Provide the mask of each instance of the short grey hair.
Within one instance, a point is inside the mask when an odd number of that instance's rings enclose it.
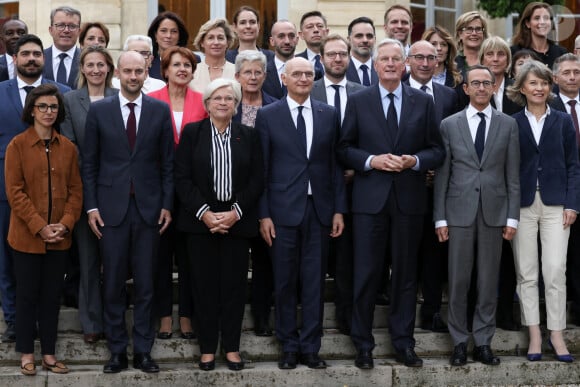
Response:
[[[239,52],[236,58],[235,63],[235,73],[239,73],[245,63],[260,62],[262,70],[264,73],[266,72],[267,60],[266,56],[261,52],[256,50],[245,50]]]
[[[149,36],[143,35],[129,35],[126,39],[124,44],[123,47],[123,51],[127,51],[129,43],[133,42],[134,41],[143,41],[147,42],[150,51],[154,50],[153,49],[153,45],[152,40]]]
[[[580,47],[580,35],[578,35],[575,39],[575,45],[574,49],[576,49],[579,45]]]
[[[406,52],[404,47],[402,43],[398,40],[390,38],[385,38],[378,43],[374,52],[373,53],[373,61],[376,61],[378,56],[378,52],[381,47],[388,45],[394,45],[398,46],[401,52],[402,60],[405,61],[406,59]]]
[[[506,93],[509,98],[516,103],[524,107],[527,103],[526,97],[520,92],[527,78],[528,74],[532,74],[543,80],[548,81],[551,90],[553,84],[552,71],[543,63],[536,60],[532,60],[523,64],[521,68],[518,71],[515,82],[512,86],[507,87]],[[547,99],[547,104],[554,98],[554,94],[550,93]]]
[[[235,106],[234,115],[237,114],[237,109],[240,103],[242,98],[242,94],[241,87],[240,83],[235,80],[222,78],[217,78],[209,83],[205,89],[202,96],[204,106],[205,110],[209,113],[207,106],[209,100],[215,91],[222,88],[227,87],[231,88],[234,94],[235,102]]]
[[[79,25],[81,21],[81,12],[76,9],[69,6],[61,6],[52,10],[50,14],[50,25],[52,26],[54,22],[54,17],[57,12],[62,12],[66,14],[64,15],[71,16],[78,16],[79,20]]]
[[[570,53],[566,53],[555,59],[552,69],[554,75],[558,74],[560,70],[560,65],[564,62],[569,62],[580,63],[580,57],[574,54]]]

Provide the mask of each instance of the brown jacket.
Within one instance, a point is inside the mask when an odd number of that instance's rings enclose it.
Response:
[[[5,158],[5,179],[6,193],[11,210],[8,242],[12,248],[20,252],[44,254],[48,250],[65,250],[70,248],[72,229],[79,218],[82,207],[82,187],[77,158],[77,149],[69,140],[54,131],[50,144],[50,172],[52,196],[52,212],[50,221],[48,221],[49,190],[49,168],[45,143],[39,137],[33,127],[29,127],[26,131],[14,137],[6,149]],[[53,223],[61,223],[69,229],[63,241],[51,244],[45,243],[38,234],[43,227]]]

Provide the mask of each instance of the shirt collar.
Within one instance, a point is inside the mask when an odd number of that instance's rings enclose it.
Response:
[[[119,92],[119,97],[121,106],[126,106],[128,102],[129,103],[131,102],[136,104],[138,106],[142,106],[142,100],[143,94],[141,93],[140,92],[139,97],[132,101],[130,101],[124,97],[120,90]]]
[[[418,89],[420,89],[423,84],[415,80],[414,79],[412,76],[409,76],[409,83],[411,87]],[[433,92],[433,86],[432,79],[428,79],[430,80],[426,83],[425,84],[431,92],[432,94]]]
[[[469,104],[467,109],[466,112],[467,118],[469,119],[481,112],[486,116],[486,118],[490,119],[492,114],[492,108],[491,104],[489,104],[481,111],[477,110],[473,105]]]
[[[356,69],[358,70],[362,64],[368,65],[367,66],[369,70],[372,68],[372,57],[367,60],[366,62],[362,62],[353,56],[351,56],[351,59]]]
[[[524,112],[527,118],[534,118],[535,121],[535,115],[527,110],[527,104],[524,108]],[[545,114],[539,119],[541,120],[545,118],[550,115],[551,111],[551,109],[549,105],[546,106],[546,110]]]
[[[291,111],[298,108],[299,106],[303,106],[308,109],[311,109],[311,104],[310,97],[307,98],[303,104],[300,104],[291,98],[292,97],[287,96],[287,101],[290,111]]]
[[[76,50],[76,46],[74,46],[70,49],[66,51],[62,51],[55,46],[53,44],[52,49],[52,56],[53,60],[54,60],[58,59],[60,54],[62,53],[66,53],[71,59],[73,58]]]
[[[321,55],[314,52],[308,48],[306,49],[308,60],[313,61],[316,55]]]
[[[16,78],[17,80],[18,89],[21,89],[26,86],[31,86],[36,87],[40,85],[41,84],[41,80],[42,78],[40,77],[33,83],[29,85],[30,84],[25,83],[21,78],[17,76]]]
[[[578,103],[580,102],[579,99],[579,95],[575,95],[577,96],[574,98],[570,98],[566,96],[561,93],[559,93],[559,95],[562,100],[565,106],[570,100],[574,100]]]
[[[216,136],[220,136],[220,134],[218,130],[210,119],[212,129],[214,137]],[[231,127],[231,120],[230,122],[226,128],[226,129],[224,132],[223,136],[227,138],[228,136],[229,138]]]
[[[379,83],[379,88],[381,99],[382,100],[386,98],[391,92],[389,91],[385,88]],[[392,92],[398,100],[402,98],[402,86],[400,82],[396,89]]]
[[[325,88],[331,87],[333,85],[338,85],[344,87],[346,87],[347,81],[346,77],[345,77],[340,81],[336,83],[334,83],[331,81],[325,76],[324,75],[324,80]]]

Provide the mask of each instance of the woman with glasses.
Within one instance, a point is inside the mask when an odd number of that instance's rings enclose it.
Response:
[[[539,58],[541,62],[547,65],[551,69],[555,59],[567,52],[565,48],[556,44],[549,36],[555,30],[554,21],[554,15],[550,5],[542,2],[530,2],[523,11],[518,22],[515,34],[512,39],[513,44],[511,48],[512,55],[522,49],[528,49],[535,53]]]
[[[247,282],[248,258],[251,238],[258,235],[257,203],[263,190],[263,161],[259,135],[253,128],[231,121],[242,98],[239,82],[218,78],[209,84],[203,94],[203,104],[210,118],[185,125],[175,157],[175,185],[180,205],[177,213],[176,228],[186,234],[186,242],[198,333],[198,340],[201,356],[199,367],[206,372],[215,369],[215,355],[220,337],[227,367],[231,370],[238,371],[244,369],[244,360],[240,357],[239,348]]]
[[[14,137],[6,149],[5,158],[5,177],[7,198],[11,209],[8,242],[12,249],[16,284],[16,351],[21,353],[21,372],[25,375],[36,375],[34,351],[35,333],[38,327],[42,359],[42,368],[55,373],[66,373],[70,370],[55,357],[60,298],[73,228],[80,215],[82,204],[82,187],[77,158],[77,148],[67,139],[58,133],[58,125],[64,120],[65,112],[62,96],[54,84],[42,84],[28,93],[22,115],[22,120],[31,126],[26,131]]]
[[[463,79],[466,79],[465,72],[466,69],[476,64],[479,64],[479,51],[483,41],[488,38],[487,25],[486,19],[477,11],[471,11],[461,15],[456,21],[455,32],[455,38],[457,42],[458,55],[454,58],[458,69],[462,74]]]
[[[151,39],[153,44],[152,51],[153,56],[150,64],[149,76],[158,79],[163,79],[161,69],[161,59],[165,50],[170,47],[175,46],[186,47],[189,39],[189,33],[182,19],[175,13],[167,11],[160,14],[152,21],[147,33]]]
[[[517,232],[513,240],[513,249],[517,280],[517,291],[520,299],[522,324],[529,327],[529,343],[527,357],[530,362],[542,360],[542,336],[540,324],[538,276],[539,278],[538,233],[541,246],[541,273],[544,283],[547,327],[549,331],[548,346],[553,350],[556,360],[571,363],[574,359],[567,349],[562,333],[566,326],[566,258],[570,226],[575,222],[580,206],[580,170],[574,125],[569,114],[549,108],[548,101],[554,97],[551,93],[553,82],[551,71],[542,62],[530,61],[521,66],[513,86],[508,89],[508,96],[526,108],[513,115],[518,124],[520,133],[520,191],[521,195],[520,218]]]
[[[454,88],[462,82],[462,77],[457,68],[454,58],[456,57],[457,49],[452,36],[445,28],[437,25],[429,28],[424,32],[421,39],[429,42],[437,49],[437,66],[434,72],[432,80],[437,83],[442,84],[449,87]]]
[[[180,338],[192,340],[194,336],[191,320],[193,312],[190,277],[185,256],[184,235],[175,231],[174,226],[170,225],[169,229],[161,236],[158,260],[158,267],[155,287],[154,308],[155,315],[160,318],[160,327],[157,335],[158,339],[168,339],[172,337],[173,290],[172,283],[173,261],[174,256],[178,266],[179,284],[179,314]],[[165,102],[169,105],[172,115],[172,123],[174,143],[177,148],[185,124],[199,121],[207,117],[202,101],[202,95],[192,90],[188,86],[193,77],[196,66],[196,60],[194,55],[188,48],[174,46],[165,50],[161,62],[161,68],[163,79],[167,82],[167,86],[148,95]]]
[[[77,84],[78,89],[66,93],[64,97],[65,118],[61,126],[61,133],[74,143],[79,150],[79,158],[82,163],[85,132],[85,121],[91,103],[104,98],[118,93],[117,89],[112,88],[112,80],[114,68],[113,60],[108,51],[100,46],[88,46],[81,52],[80,59],[79,77]],[[84,210],[73,234],[76,244],[80,272],[79,287],[79,317],[84,335],[84,341],[89,344],[93,344],[99,341],[103,336],[104,329],[103,322],[103,308],[101,294],[101,263],[99,255],[98,242],[94,234],[88,226],[88,218]]]

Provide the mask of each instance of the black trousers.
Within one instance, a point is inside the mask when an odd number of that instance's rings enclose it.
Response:
[[[252,295],[251,308],[254,319],[263,322],[269,321],[271,311],[273,290],[273,273],[272,264],[267,245],[261,236],[251,238],[252,275]]]
[[[218,234],[188,234],[186,239],[192,285],[191,290],[196,311],[195,319],[198,330],[198,340],[201,354],[216,354],[218,341],[221,332],[222,349],[226,352],[234,352],[239,351],[239,347],[246,294],[249,248],[250,244],[247,238]]]
[[[55,355],[55,346],[57,335],[58,320],[60,305],[60,296],[65,274],[68,250],[47,250],[46,254],[33,254],[13,251],[15,274],[17,283],[16,292],[16,351],[23,353],[34,353],[34,336],[37,324],[41,347],[41,354],[46,355]]]

